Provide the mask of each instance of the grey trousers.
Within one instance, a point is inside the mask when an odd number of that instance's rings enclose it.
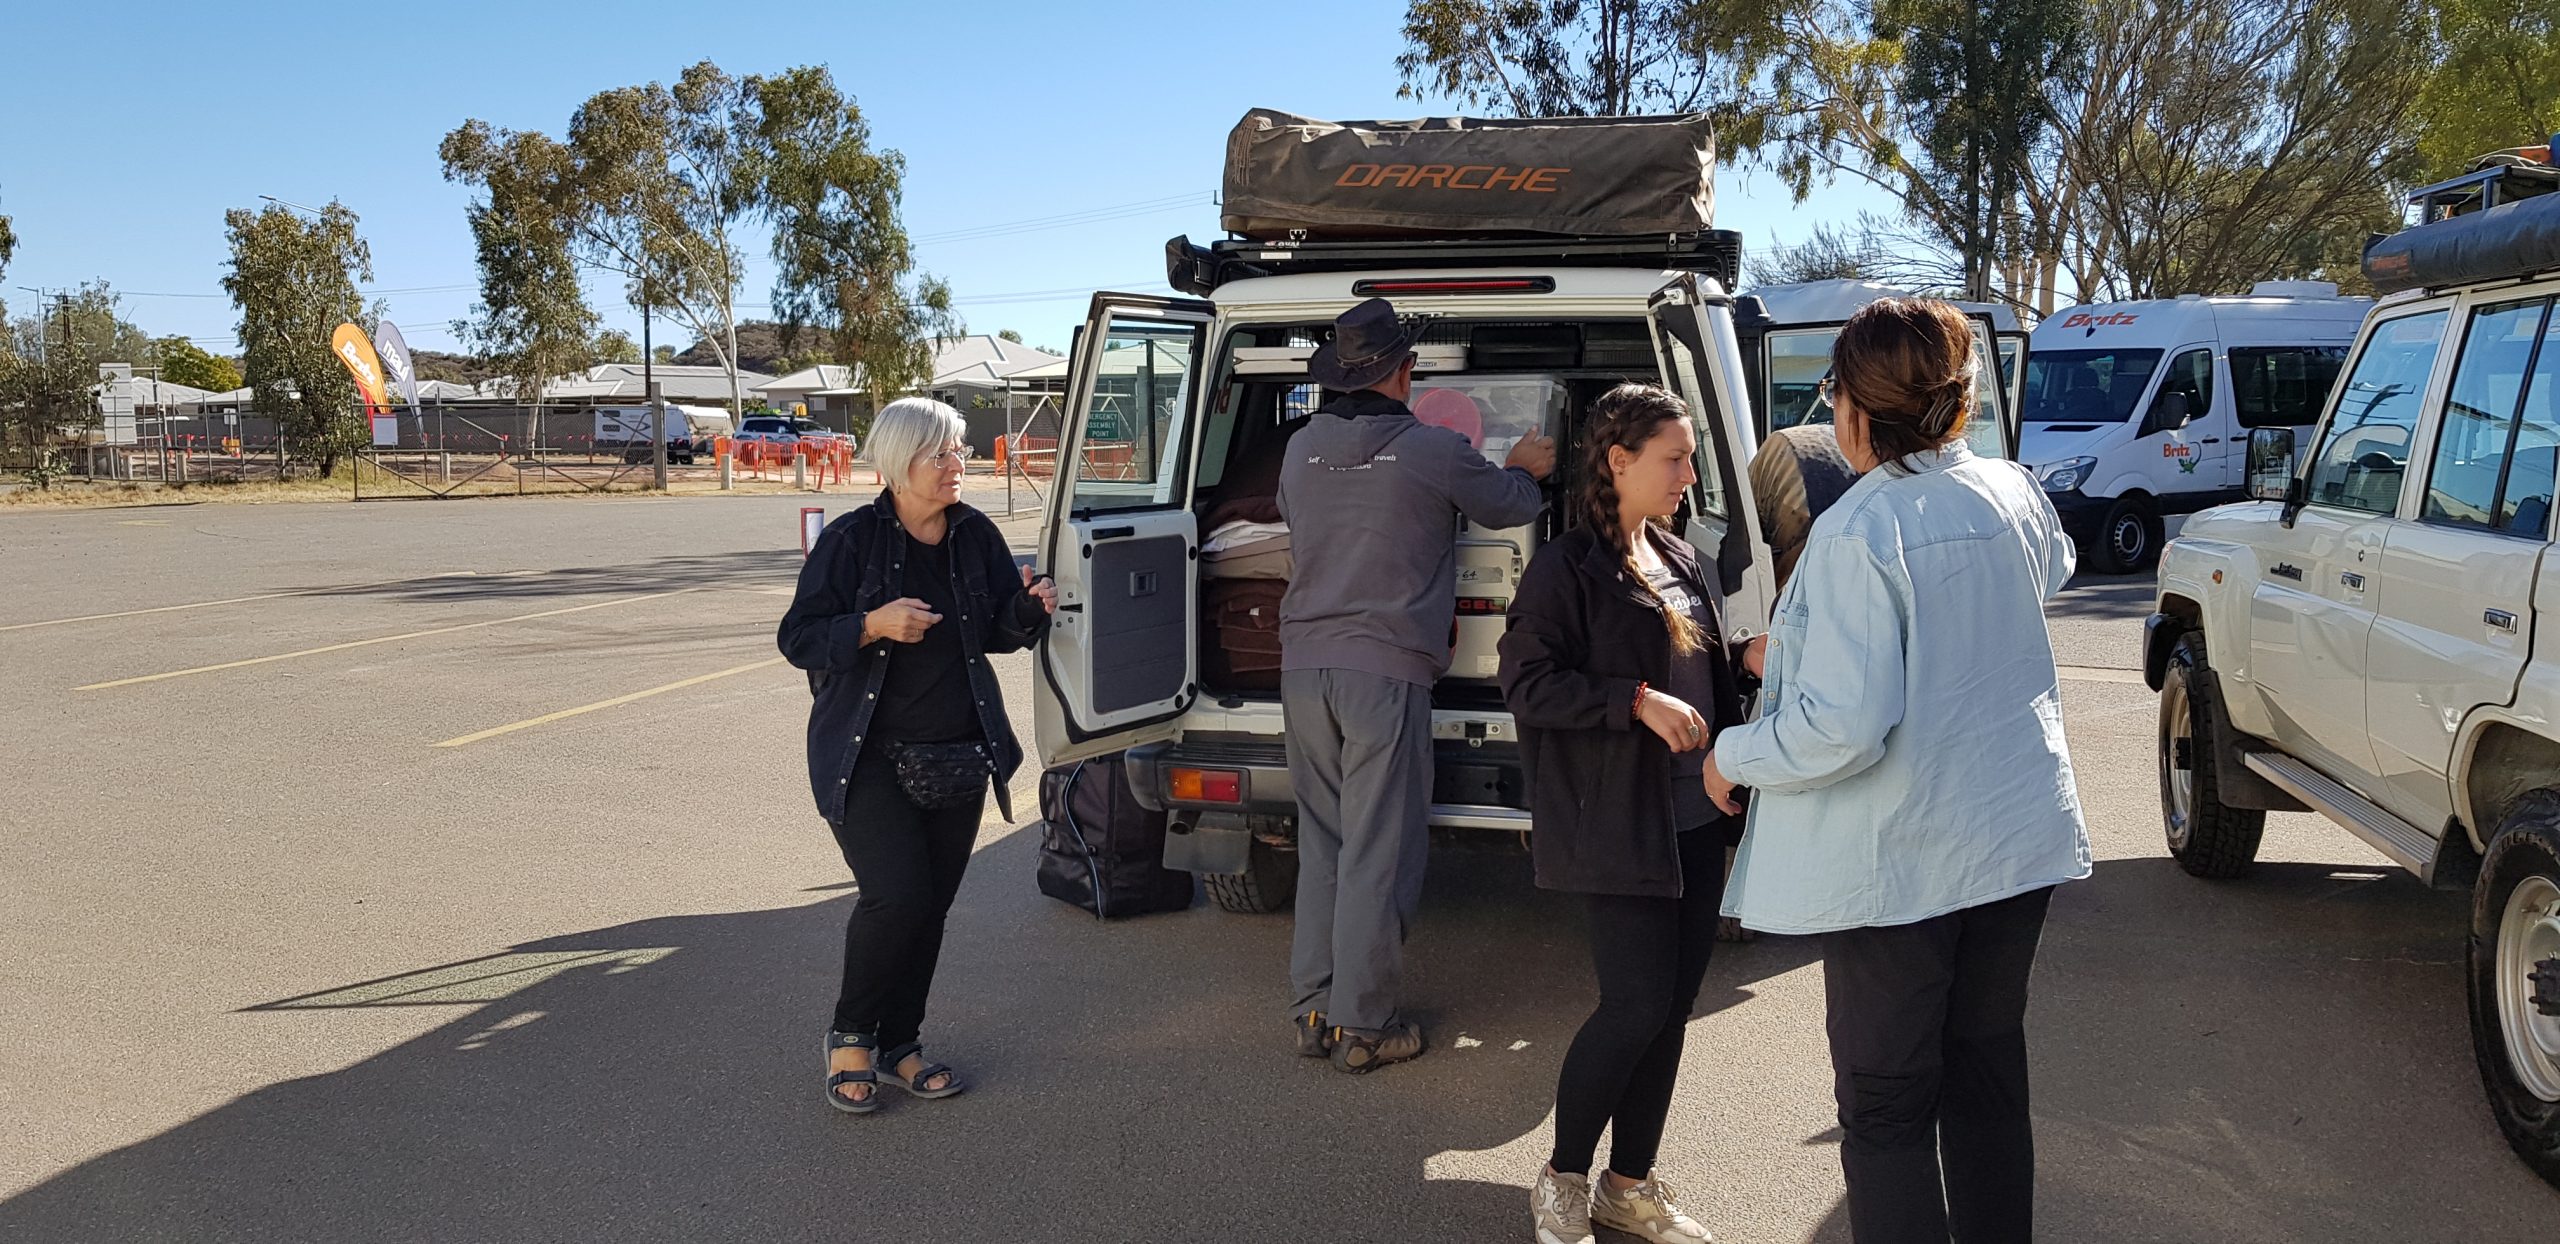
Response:
[[[1299,869],[1292,951],[1292,1017],[1322,1011],[1333,1025],[1372,1032],[1397,1020],[1405,936],[1419,901],[1428,853],[1427,813],[1433,778],[1429,688],[1345,669],[1284,671],[1282,689],[1289,764],[1298,804]]]

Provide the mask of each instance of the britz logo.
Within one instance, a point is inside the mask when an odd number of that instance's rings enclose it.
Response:
[[[1421,166],[1404,165],[1354,164],[1342,171],[1335,185],[1348,188],[1428,186],[1437,189],[1476,191],[1508,190],[1533,193],[1557,193],[1560,188],[1554,181],[1573,172],[1572,168],[1544,167],[1513,170],[1506,166],[1432,164]]]
[[[2092,329],[2103,326],[2126,326],[2135,323],[2139,317],[2135,314],[2122,312],[2097,315],[2081,312],[2068,315],[2062,323],[2063,328],[2081,328]]]
[[[2192,457],[2196,451],[2194,446],[2188,444],[2169,442],[2162,445],[2163,458],[2185,458]]]

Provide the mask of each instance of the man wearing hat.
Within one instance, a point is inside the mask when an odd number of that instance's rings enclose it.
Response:
[[[1402,943],[1419,898],[1428,848],[1426,816],[1433,779],[1431,687],[1449,668],[1454,619],[1457,518],[1496,530],[1528,524],[1543,508],[1539,482],[1553,470],[1556,448],[1548,436],[1525,437],[1497,469],[1458,432],[1419,423],[1410,409],[1416,336],[1384,299],[1371,299],[1344,313],[1310,363],[1310,376],[1329,393],[1327,402],[1291,440],[1276,500],[1290,528],[1296,568],[1281,607],[1282,687],[1290,769],[1297,797],[1300,866],[1292,950],[1293,1022],[1300,1054],[1331,1057],[1337,1070],[1359,1073],[1420,1056],[1423,1031],[1399,1013]]]

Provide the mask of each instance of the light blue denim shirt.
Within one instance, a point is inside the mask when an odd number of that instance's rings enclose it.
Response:
[[[2021,466],[1975,456],[1961,444],[1866,474],[1817,520],[1776,612],[1758,719],[1718,735],[1714,758],[1725,776],[1755,791],[1723,911],[1755,930],[1796,934],[1909,923],[2090,875],[2091,855],[2063,733],[2057,670],[2042,607],[2074,571],[2074,550],[2048,500]]]

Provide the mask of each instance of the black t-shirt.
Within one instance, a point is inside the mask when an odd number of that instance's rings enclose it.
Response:
[[[876,741],[890,743],[933,743],[973,741],[984,737],[967,677],[948,536],[942,544],[927,545],[906,533],[901,561],[902,595],[924,601],[940,617],[915,644],[886,641],[890,655],[872,731]]]
[[[1713,618],[1703,597],[1665,564],[1645,570],[1646,578],[1658,597],[1671,608],[1687,614],[1702,632],[1707,646],[1693,653],[1673,652],[1667,684],[1657,689],[1690,705],[1713,725],[1717,697],[1716,672],[1713,664],[1721,639],[1713,632]],[[1700,748],[1672,755],[1672,772],[1675,823],[1684,831],[1718,821],[1723,815],[1706,795],[1703,784],[1703,771],[1708,749]]]

